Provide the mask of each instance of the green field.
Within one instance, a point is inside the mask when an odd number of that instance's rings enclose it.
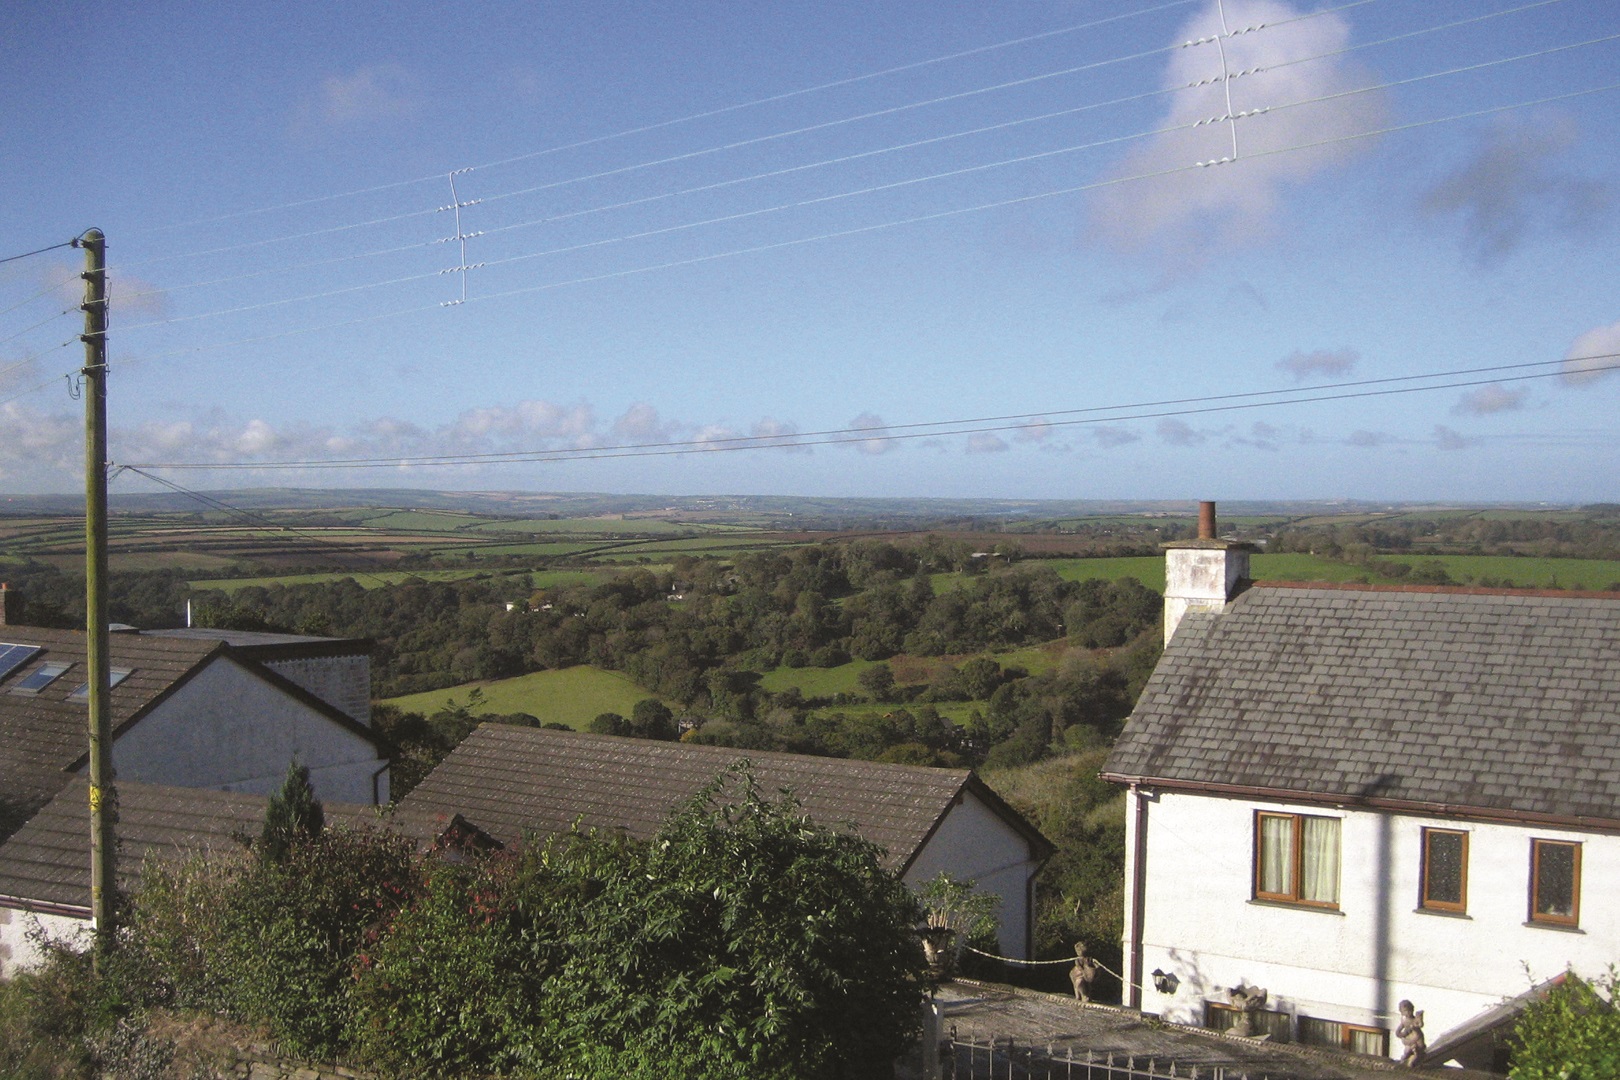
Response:
[[[607,518],[530,519],[506,519],[482,522],[474,527],[478,532],[494,532],[561,533],[572,535],[683,535],[719,531],[720,526],[672,521],[659,518],[613,517]]]
[[[477,527],[492,520],[487,517],[445,511],[399,510],[376,514],[363,514],[356,519],[371,529],[434,532],[455,531]]]
[[[799,668],[779,667],[763,675],[760,682],[761,688],[775,693],[796,686],[805,698],[831,697],[839,693],[865,695],[858,681],[861,674],[880,662],[856,659],[834,668],[805,667]],[[1067,650],[1065,643],[1061,640],[1004,652],[972,654],[991,657],[1004,668],[1019,667],[1033,675],[1045,674],[1055,668]],[[890,666],[899,684],[912,685],[930,682],[950,668],[958,667],[972,656],[928,657],[901,654],[882,661]],[[947,710],[941,703],[941,713]]]
[[[565,669],[542,671],[499,681],[470,683],[451,688],[387,699],[383,703],[428,715],[444,707],[450,699],[464,705],[472,688],[481,689],[484,696],[476,714],[529,713],[544,722],[558,722],[580,730],[602,712],[614,712],[628,718],[637,702],[655,696],[620,674],[583,665]]]
[[[799,668],[779,667],[763,675],[760,682],[761,687],[775,694],[796,686],[805,698],[830,697],[839,693],[863,694],[857,680],[861,673],[875,666],[875,661],[853,660],[848,663],[832,668],[804,667]]]
[[[1424,556],[1379,556],[1375,561],[1405,563],[1417,570],[1427,564],[1440,564],[1458,584],[1468,584],[1487,579],[1494,583],[1509,581],[1516,587],[1545,588],[1598,591],[1607,589],[1620,582],[1620,561],[1607,560],[1499,556],[1446,555]]]

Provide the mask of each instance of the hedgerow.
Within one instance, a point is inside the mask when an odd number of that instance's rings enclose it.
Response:
[[[730,772],[672,815],[652,841],[579,832],[492,853],[420,852],[405,838],[377,829],[328,828],[312,836],[300,830],[274,856],[267,845],[149,866],[142,886],[130,897],[117,947],[94,974],[81,957],[63,956],[48,987],[71,999],[54,1021],[60,1045],[129,1042],[143,1008],[190,1009],[258,1026],[296,1056],[343,1060],[394,1075],[546,1077],[849,1078],[884,1076],[916,1037],[924,980],[916,901],[867,842],[813,825],[791,798],[766,799],[745,773]]]

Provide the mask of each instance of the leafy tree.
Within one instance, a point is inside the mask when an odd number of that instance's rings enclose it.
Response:
[[[671,710],[657,699],[648,698],[638,701],[634,707],[629,723],[630,733],[639,738],[668,741],[676,740],[679,733],[675,718]]]
[[[632,732],[629,721],[621,715],[614,712],[604,712],[597,715],[590,723],[588,727],[589,732],[596,734],[623,736],[630,736]]]
[[[895,680],[891,667],[886,663],[878,663],[860,673],[857,678],[858,683],[876,702],[886,702],[893,699],[895,690]]]

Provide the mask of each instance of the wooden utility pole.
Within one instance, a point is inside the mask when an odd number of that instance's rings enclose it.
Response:
[[[80,374],[85,406],[86,570],[89,768],[89,804],[91,823],[91,910],[95,936],[95,957],[98,964],[112,941],[115,846],[116,795],[112,783],[111,753],[109,637],[106,591],[107,559],[107,436],[106,432],[107,310],[104,233],[92,227],[75,242],[86,250],[84,314],[86,363]]]

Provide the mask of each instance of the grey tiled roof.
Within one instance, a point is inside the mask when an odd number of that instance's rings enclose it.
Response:
[[[1219,614],[1190,614],[1178,628],[1106,765],[1106,776],[1439,804],[1487,812],[1620,821],[1620,599],[1556,594],[1390,591],[1256,586]]]
[[[17,824],[46,803],[69,780],[71,766],[87,752],[87,703],[69,698],[88,679],[84,632],[6,625],[0,627],[0,642],[39,646],[40,652],[0,681],[0,839],[7,833],[7,818]],[[131,675],[110,691],[111,719],[114,730],[147,712],[216,652],[227,648],[222,642],[149,637],[141,634],[117,633],[110,635],[110,666],[131,669]],[[47,661],[71,664],[67,672],[36,694],[16,693],[12,688]]]
[[[258,836],[269,797],[261,795],[121,782],[116,785],[118,800],[118,877],[123,886],[135,884],[148,857],[173,858],[195,853],[241,851],[238,835]],[[89,909],[89,817],[87,780],[77,777],[0,848],[0,897],[31,904]],[[377,808],[332,803],[324,808],[327,823],[357,825],[379,821]]]
[[[1029,837],[1037,857],[1049,850],[1046,841],[979,782],[969,770],[917,767],[487,724],[474,732],[399,804],[403,813],[459,814],[505,844],[521,839],[526,830],[547,835],[568,831],[577,819],[585,828],[622,829],[635,838],[652,836],[669,813],[732,764],[747,758],[760,787],[768,795],[790,788],[814,822],[856,833],[885,850],[889,868],[902,871],[963,791],[970,788]]]
[[[88,755],[88,704],[71,696],[88,680],[86,634],[78,631],[0,624],[0,643],[38,646],[40,651],[0,680],[0,840],[6,836],[59,792]],[[131,670],[129,676],[110,690],[111,727],[115,738],[168,697],[218,655],[227,654],[277,690],[370,741],[375,733],[325,700],[253,660],[256,644],[243,651],[214,633],[125,633],[109,635],[109,666]],[[17,684],[47,662],[69,663],[68,671],[36,693],[16,692]],[[356,641],[336,638],[332,647],[347,649]],[[324,639],[300,638],[294,644],[318,643]]]

